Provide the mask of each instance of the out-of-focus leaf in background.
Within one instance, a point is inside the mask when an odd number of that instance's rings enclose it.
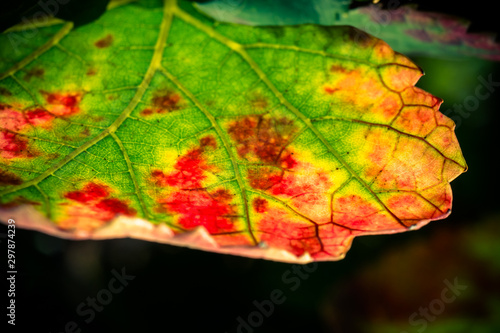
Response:
[[[399,1],[389,2],[389,8],[384,9],[379,5],[370,5],[349,10],[347,1],[327,0],[305,2],[296,7],[290,6],[290,1],[237,1],[216,0],[205,3],[197,4],[198,9],[220,21],[256,25],[285,25],[310,23],[328,25],[350,25],[363,30],[385,41],[395,50],[402,53],[451,58],[472,56],[500,61],[500,44],[494,41],[494,33],[466,33],[469,24],[466,20],[443,13],[424,12],[420,11],[414,6],[401,6]]]

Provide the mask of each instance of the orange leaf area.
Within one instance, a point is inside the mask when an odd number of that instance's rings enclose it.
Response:
[[[59,228],[67,231],[73,230],[80,232],[89,232],[104,225],[118,215],[134,216],[137,212],[129,207],[127,203],[119,199],[111,197],[111,189],[107,186],[90,182],[85,185],[83,189],[69,192],[63,196],[70,201],[61,205],[64,209],[64,216],[58,224]]]

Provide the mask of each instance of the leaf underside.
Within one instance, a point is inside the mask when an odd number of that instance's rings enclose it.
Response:
[[[454,123],[438,111],[441,100],[413,86],[423,73],[409,59],[391,50],[386,43],[354,28],[307,25],[283,27],[253,27],[216,23],[195,11],[190,3],[167,0],[164,4],[152,1],[127,4],[110,9],[96,22],[74,29],[71,23],[44,24],[31,31],[12,30],[0,36],[0,168],[1,220],[14,217],[18,226],[72,239],[92,239],[132,237],[232,254],[293,262],[342,259],[356,235],[403,232],[449,215],[452,199],[449,182],[467,169],[454,132]]]

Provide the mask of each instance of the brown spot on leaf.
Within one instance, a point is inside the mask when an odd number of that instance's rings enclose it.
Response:
[[[140,115],[144,116],[148,116],[152,114],[153,114],[153,110],[149,108],[147,108],[140,112]]]
[[[200,147],[203,149],[207,148],[205,147],[210,147],[214,149],[218,148],[217,147],[217,143],[214,137],[212,136],[207,136],[200,139]]]
[[[268,102],[266,98],[263,96],[259,94],[256,94],[251,100],[250,98],[250,102],[253,109],[264,110],[268,106]]]
[[[325,93],[330,94],[330,95],[334,93],[339,90],[338,88],[334,88],[329,86],[325,86],[324,89]]]
[[[250,169],[248,172],[248,179],[251,187],[261,190],[267,190],[276,185],[280,183],[283,179],[283,172],[275,169],[262,167],[260,168]]]
[[[29,82],[33,77],[40,78],[42,78],[45,72],[43,68],[36,67],[31,69],[25,74],[24,79],[24,80]]]
[[[79,135],[82,137],[87,137],[90,135],[90,131],[89,128],[85,128]]]
[[[101,39],[96,42],[95,43],[94,45],[99,48],[105,48],[110,47],[113,41],[113,36],[110,34],[108,34],[108,35]]]
[[[146,108],[140,112],[140,116],[147,116],[151,115],[155,113],[163,113],[175,111],[180,110],[184,108],[182,97],[177,93],[171,90],[157,91],[151,101],[153,106]]]
[[[285,117],[275,118],[259,115],[254,116],[248,116],[229,124],[228,132],[233,140],[237,142],[237,150],[240,157],[284,168],[292,168],[295,164],[290,152],[287,151],[286,147],[293,135],[297,130],[295,123],[291,120]]]
[[[7,89],[3,87],[0,87],[0,95],[5,96],[12,96],[12,93]]]
[[[47,161],[46,163],[51,163],[55,160],[61,156],[61,154],[60,153],[54,152],[55,153],[50,153],[45,156]]]
[[[152,101],[154,105],[157,108],[156,113],[170,112],[182,109],[182,107],[180,104],[181,100],[181,96],[173,91],[168,91],[158,93],[155,97],[153,97]]]
[[[349,70],[344,67],[340,65],[335,64],[330,67],[330,72],[337,73],[335,72],[348,73],[352,71],[350,70]]]
[[[21,205],[33,205],[37,206],[41,204],[40,203],[30,200],[27,199],[23,197],[18,196],[13,200],[9,202],[5,203],[0,203],[0,207],[3,208],[8,209],[20,206]]]
[[[0,169],[0,185],[19,185],[23,183],[22,179],[18,176],[17,175],[7,171],[3,170]]]
[[[86,73],[87,76],[93,76],[97,74],[97,69],[93,68],[89,68],[87,72]]]
[[[267,211],[268,209],[268,201],[265,199],[259,197],[259,198],[254,199],[252,203],[254,210],[259,213],[263,213]]]

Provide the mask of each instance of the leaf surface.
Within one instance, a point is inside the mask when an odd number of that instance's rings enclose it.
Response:
[[[452,198],[449,182],[467,169],[454,132],[454,123],[438,111],[441,100],[413,86],[423,72],[405,57],[391,50],[386,43],[353,28],[307,25],[288,27],[253,27],[216,23],[198,13],[189,3],[170,1],[164,3],[147,1],[114,7],[94,23],[73,29],[71,23],[57,23],[38,27],[25,47],[18,47],[19,29],[1,36],[0,93],[0,168],[1,220],[14,217],[18,226],[73,239],[132,237],[220,252],[285,261],[336,260],[344,256],[355,236],[406,231],[449,215]]]

